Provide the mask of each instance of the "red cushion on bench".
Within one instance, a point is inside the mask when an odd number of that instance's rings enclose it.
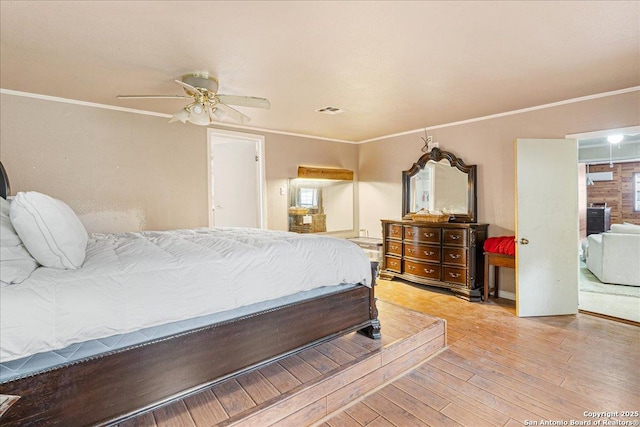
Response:
[[[515,256],[515,236],[501,236],[499,237],[491,237],[486,239],[483,247],[485,252],[502,254],[511,256]]]

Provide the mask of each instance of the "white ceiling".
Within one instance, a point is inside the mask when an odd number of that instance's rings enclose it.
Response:
[[[640,1],[440,2],[365,1],[351,2],[308,1],[232,2],[111,1],[107,2],[0,1],[0,88],[171,114],[187,104],[182,100],[117,100],[117,94],[182,94],[172,79],[196,70],[206,70],[220,79],[220,93],[266,97],[272,102],[270,110],[237,107],[252,118],[249,126],[357,142],[381,136],[632,87],[640,85]],[[324,106],[337,106],[348,111],[334,117],[313,112]]]

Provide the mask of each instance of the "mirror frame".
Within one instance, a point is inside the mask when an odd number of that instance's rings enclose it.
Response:
[[[442,151],[436,147],[429,152],[422,155],[416,163],[408,170],[402,171],[402,215],[404,219],[410,212],[410,198],[411,190],[410,186],[411,178],[424,168],[429,160],[437,162],[444,159],[448,161],[451,167],[455,167],[462,172],[466,174],[468,178],[467,199],[468,210],[467,214],[455,214],[450,220],[450,222],[461,222],[468,223],[476,221],[477,204],[476,189],[476,165],[466,165],[462,159],[457,157],[453,153],[446,151]]]

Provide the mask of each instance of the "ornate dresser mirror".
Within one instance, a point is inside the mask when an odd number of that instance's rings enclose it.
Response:
[[[476,165],[467,165],[452,153],[434,148],[423,156],[408,170],[402,172],[403,193],[402,212],[403,217],[424,209],[431,211],[438,211],[450,214],[450,222],[475,222],[477,206],[476,195]]]
[[[487,235],[488,224],[477,224],[476,203],[476,165],[468,165],[451,153],[435,148],[422,156],[410,169],[402,172],[403,192],[403,220],[381,220],[383,232],[383,263],[380,276],[389,279],[396,277],[419,284],[448,288],[457,296],[473,301],[480,300],[484,274],[484,268],[482,247]],[[427,215],[415,213],[423,209],[429,211]]]

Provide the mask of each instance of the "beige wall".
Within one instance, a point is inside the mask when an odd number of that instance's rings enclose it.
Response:
[[[194,126],[178,126],[166,123],[168,119],[44,100],[2,94],[0,100],[0,157],[9,175],[13,193],[30,190],[42,192],[65,201],[76,211],[89,231],[108,232],[207,226],[207,214],[206,145],[206,129]]]
[[[42,192],[65,201],[77,212],[89,232],[109,232],[187,228],[208,225],[207,133],[205,127],[175,123],[170,124],[163,118],[45,100],[2,94],[0,98],[0,157],[10,177],[13,193],[30,190]],[[264,132],[252,132],[265,136],[268,229],[287,230],[287,196],[279,193],[280,187],[287,188],[287,179],[296,175],[298,165],[336,167],[357,170],[358,149],[356,145]],[[357,229],[357,208],[354,213],[355,229]]]
[[[477,164],[478,221],[489,224],[489,236],[514,235],[515,224],[514,195],[514,160],[513,145],[516,138],[563,138],[568,134],[637,125],[640,121],[640,91],[607,97],[482,121],[437,129],[429,132],[440,145],[440,149],[450,151],[463,159],[466,164]],[[370,142],[360,146],[359,188],[360,194],[360,228],[368,229],[371,236],[381,237],[380,218],[395,219],[401,217],[401,172],[411,167],[421,154],[423,132]],[[514,273],[507,270],[501,278],[501,288],[508,292],[514,292]],[[544,222],[544,208],[541,206],[540,217]],[[545,170],[541,164],[541,174]]]

